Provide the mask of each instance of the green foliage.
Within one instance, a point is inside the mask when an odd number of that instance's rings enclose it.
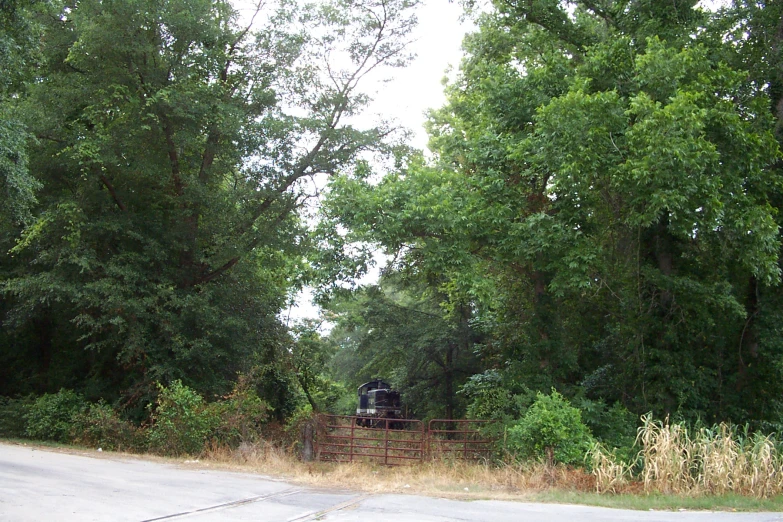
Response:
[[[549,463],[560,463],[570,465],[583,465],[585,456],[594,443],[594,439],[588,427],[582,422],[580,411],[569,403],[563,396],[553,389],[550,395],[538,393],[535,401],[522,418],[511,425],[508,430],[507,449],[518,458],[532,458],[544,460]]]
[[[208,442],[221,446],[236,447],[243,442],[257,442],[269,417],[269,407],[256,393],[254,380],[247,376],[240,376],[232,392],[219,400],[207,404],[199,394],[179,381],[174,381],[169,387],[158,385],[159,393],[156,402],[149,407],[149,422],[139,426],[125,418],[109,404],[102,400],[96,403],[86,403],[80,395],[68,390],[62,390],[56,394],[46,394],[42,396],[0,400],[0,436],[24,437],[61,442],[69,442],[116,451],[144,451],[148,449],[161,455],[199,454]]]
[[[230,447],[236,447],[243,442],[252,443],[258,441],[261,437],[261,430],[269,415],[269,407],[266,402],[259,398],[249,377],[241,375],[231,393],[220,400],[209,404],[206,409],[204,417],[208,419],[214,419],[215,424],[210,436],[215,443]]]
[[[609,407],[603,401],[594,401],[583,398],[575,398],[571,403],[580,410],[583,422],[587,426],[594,437],[618,459],[627,463],[633,463],[635,454],[634,446],[639,424],[639,418],[618,402]]]
[[[291,328],[292,342],[290,350],[291,358],[297,381],[309,404],[314,411],[323,411],[329,408],[341,391],[339,385],[327,379],[325,371],[327,362],[334,356],[337,347],[327,338],[323,338],[319,331],[321,322],[307,320]]]
[[[515,405],[510,393],[504,388],[485,388],[474,394],[466,412],[467,418],[476,419],[494,419],[503,418],[507,416],[514,416]]]
[[[87,405],[82,396],[71,390],[62,389],[54,394],[45,394],[37,398],[30,407],[25,417],[26,421],[25,434],[33,439],[60,442],[68,442],[72,440],[78,416],[83,413]]]
[[[394,146],[386,126],[355,128],[346,122],[370,102],[358,83],[369,71],[404,65],[409,58],[404,46],[415,22],[409,0],[342,2],[284,2],[261,8],[250,30],[241,25],[239,13],[225,0],[152,0],[53,2],[42,0],[4,0],[0,12],[0,221],[0,342],[13,348],[0,353],[0,395],[51,391],[63,386],[79,390],[89,398],[123,402],[138,421],[156,393],[155,383],[179,380],[205,397],[229,394],[236,374],[263,367],[273,378],[259,394],[282,416],[292,410],[285,397],[298,397],[287,360],[288,338],[278,314],[304,280],[310,232],[298,213],[311,196],[306,178],[351,170],[367,150],[386,155]]]
[[[29,411],[35,400],[33,395],[18,398],[0,397],[0,437],[20,438],[25,436],[26,422],[26,418]]]
[[[783,345],[779,342],[781,213],[782,202],[780,141],[783,137],[783,80],[778,53],[771,53],[769,36],[776,33],[781,8],[737,1],[732,8],[710,14],[691,1],[663,7],[649,1],[492,2],[477,18],[478,31],[466,37],[461,71],[446,88],[447,105],[428,115],[433,161],[413,155],[378,182],[347,172],[334,180],[324,210],[326,236],[333,239],[342,226],[346,246],[376,244],[395,257],[385,273],[423,283],[437,305],[448,313],[468,304],[471,325],[481,325],[472,374],[498,369],[502,382],[471,394],[472,416],[501,416],[520,384],[536,392],[556,388],[606,404],[620,403],[631,412],[677,413],[688,419],[778,422],[783,411]],[[622,412],[604,409],[590,420],[595,426],[624,425]]]
[[[446,310],[438,305],[438,300],[421,281],[414,278],[405,279],[396,274],[382,277],[378,285],[359,290],[352,298],[332,302],[330,307],[337,324],[330,335],[338,348],[331,368],[337,379],[349,382],[352,388],[379,376],[389,381],[401,394],[403,402],[410,414],[418,418],[456,418],[465,414],[465,397],[457,393],[467,377],[477,369],[474,345],[479,336],[471,326],[472,312],[470,305],[453,303],[453,310]]]
[[[351,387],[343,385],[342,386],[336,385],[332,394],[331,395],[331,399],[327,404],[326,412],[338,415],[355,415],[357,407],[357,395],[356,390]]]
[[[152,451],[166,455],[197,455],[202,452],[210,434],[214,432],[219,420],[214,412],[206,408],[203,399],[200,395],[177,380],[167,387],[158,384],[159,394],[155,405],[150,407],[151,413],[151,425],[148,432],[149,447]]]
[[[95,447],[99,447],[105,450],[120,451],[140,451],[144,449],[146,444],[142,431],[130,422],[121,418],[110,405],[102,401],[97,403],[90,404],[86,409],[75,416],[73,420],[73,427],[72,436],[75,443]]]
[[[526,387],[517,385],[516,388],[521,388],[518,393],[512,393],[503,383],[501,373],[496,370],[488,370],[482,373],[471,376],[463,386],[460,392],[468,397],[470,401],[467,410],[467,417],[475,419],[498,419],[508,421],[521,418],[536,396]]]
[[[35,192],[41,188],[41,184],[28,173],[28,160],[25,148],[25,142],[28,137],[22,125],[3,112],[2,106],[0,106],[0,194],[2,194],[2,203],[0,203],[0,216],[10,222],[23,223],[28,223],[32,220],[31,209],[36,202]]]

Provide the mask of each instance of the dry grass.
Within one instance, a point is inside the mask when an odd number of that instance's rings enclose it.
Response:
[[[616,494],[597,494],[597,478],[582,471],[560,467],[551,468],[541,464],[492,466],[460,462],[446,463],[433,462],[418,466],[396,467],[375,466],[365,463],[340,464],[300,462],[290,451],[269,443],[261,442],[234,450],[213,447],[196,459],[171,458],[141,454],[124,454],[107,451],[100,454],[92,449],[59,444],[42,444],[19,440],[4,440],[3,442],[89,456],[93,458],[148,460],[165,463],[175,463],[187,468],[203,468],[265,474],[303,485],[326,488],[343,488],[374,493],[405,493],[471,500],[489,499],[578,504],[641,510],[670,510],[783,511],[783,496],[761,499],[733,494],[720,495],[665,495],[644,491],[642,482],[628,479],[616,489]]]
[[[679,424],[669,424],[668,419],[664,422],[653,421],[649,415],[642,418],[643,424],[638,433],[637,443],[641,448],[640,454],[643,461],[643,465],[641,477],[644,484],[645,491],[657,491],[663,493],[681,493],[692,490],[695,485],[695,479],[690,470],[694,460],[694,446],[685,427]]]
[[[760,498],[769,498],[783,494],[783,458],[779,453],[777,443],[772,436],[740,434],[735,427],[723,424],[691,433],[684,425],[653,420],[649,415],[642,417],[643,426],[638,430],[637,445],[641,448],[638,456],[641,467],[639,476],[644,492],[695,496],[735,494]],[[632,466],[616,460],[602,448],[596,447],[591,454],[597,492],[624,492],[634,486],[628,479],[631,475]]]
[[[364,462],[342,463],[302,462],[284,450],[266,442],[253,445],[244,445],[236,450],[213,448],[205,453],[204,459],[230,469],[276,475],[301,484],[313,486],[345,488],[373,493],[411,493],[456,498],[475,498],[513,499],[528,498],[532,494],[553,489],[585,491],[595,490],[595,479],[586,472],[561,466],[549,467],[542,464],[504,464],[500,466],[460,461],[447,462],[433,461],[415,465],[390,467]]]
[[[587,456],[593,467],[593,474],[595,478],[595,488],[597,493],[617,493],[621,491],[626,491],[630,480],[632,476],[632,465],[626,463],[617,459],[613,454],[609,452],[600,444],[595,444]]]

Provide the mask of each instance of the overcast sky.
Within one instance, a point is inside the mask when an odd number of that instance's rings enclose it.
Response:
[[[415,41],[410,49],[417,55],[412,64],[403,69],[393,71],[393,80],[380,86],[371,110],[398,119],[402,125],[415,132],[414,147],[425,148],[428,138],[422,127],[424,120],[424,112],[428,109],[442,106],[445,100],[441,81],[450,65],[457,69],[461,58],[461,42],[466,31],[470,29],[470,22],[461,23],[459,19],[462,12],[461,8],[457,3],[446,0],[425,0],[418,10],[418,26],[414,34]]]

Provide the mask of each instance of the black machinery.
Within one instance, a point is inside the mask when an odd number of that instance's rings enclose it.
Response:
[[[399,392],[393,390],[389,384],[379,378],[360,385],[358,391],[358,406],[356,412],[358,418],[357,422],[360,426],[377,427],[381,425],[380,419],[398,419],[403,418],[402,406]]]

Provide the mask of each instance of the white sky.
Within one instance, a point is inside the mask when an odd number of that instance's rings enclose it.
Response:
[[[459,19],[463,9],[456,3],[445,0],[424,0],[417,12],[418,25],[414,33],[415,41],[410,48],[417,56],[407,68],[390,71],[394,76],[389,83],[377,85],[378,90],[370,112],[396,118],[402,125],[416,133],[412,145],[422,149],[426,147],[427,137],[423,128],[424,112],[428,109],[441,107],[445,101],[441,81],[448,67],[452,66],[457,70],[461,57],[461,43],[464,35],[471,27],[470,22],[461,23]]]

